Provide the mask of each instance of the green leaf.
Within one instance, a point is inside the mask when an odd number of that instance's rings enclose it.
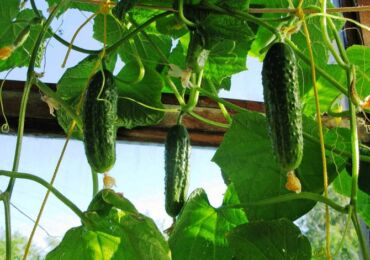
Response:
[[[227,78],[239,72],[243,71],[247,69],[246,64],[247,54],[250,47],[250,42],[237,42],[230,40],[223,40],[214,45],[210,52],[204,73],[206,80],[203,87],[210,89],[212,91],[208,84],[213,84],[217,91],[223,87],[222,82]]]
[[[91,210],[85,213],[89,221],[81,226],[73,228],[68,231],[59,245],[46,256],[46,259],[95,259],[126,259],[161,260],[170,259],[170,252],[167,244],[159,230],[157,228],[153,220],[139,213],[127,199],[123,198],[119,198],[119,194],[109,194],[114,192],[110,190],[105,190],[102,196],[113,197],[114,201],[112,207],[107,215],[101,215],[97,212]],[[110,203],[109,198],[104,203]]]
[[[0,60],[0,71],[3,71],[17,67],[21,67],[28,66],[30,59],[31,53],[34,47],[35,42],[41,29],[41,25],[37,25],[33,24],[31,27],[30,33],[24,44],[16,49],[8,59],[4,60]],[[12,45],[16,39],[18,35],[29,23],[35,16],[34,12],[29,9],[25,9],[17,14],[17,16],[10,19],[15,19],[15,21],[10,20],[8,21],[3,20],[0,24],[2,29],[0,32],[0,48],[5,46]],[[36,66],[39,66],[41,60],[43,56],[43,49],[44,41],[40,47],[38,58],[37,56],[36,61]],[[27,21],[25,22],[16,22],[19,21]],[[10,12],[12,10],[7,10]],[[10,17],[10,14],[7,15]]]
[[[159,32],[163,34],[171,36],[171,37],[176,39],[182,36],[188,32],[188,30],[185,24],[179,19],[177,15],[171,15],[169,16],[163,17],[160,19],[156,21],[156,27],[158,31]]]
[[[161,121],[164,115],[164,112],[145,107],[142,105],[127,99],[123,99],[126,97],[132,99],[145,105],[160,109],[164,108],[161,102],[161,94],[164,83],[160,75],[153,69],[149,67],[145,67],[145,76],[139,83],[133,84],[129,84],[125,83],[136,79],[138,74],[138,66],[134,61],[126,65],[117,76],[117,83],[119,96],[117,114],[118,112],[118,125],[130,129],[139,126],[155,125]]]
[[[367,97],[370,93],[370,66],[369,62],[370,58],[370,48],[366,46],[354,45],[346,50],[350,62],[356,66],[356,88],[359,94],[363,99]]]
[[[267,260],[271,259],[278,260],[294,259],[307,260],[311,259],[311,247],[309,241],[291,221],[284,219],[278,219],[280,220],[253,222],[239,226],[233,230],[228,234],[228,238],[230,245],[233,249],[236,259],[250,259]]]
[[[81,97],[84,92],[88,87],[89,79],[93,76],[96,71],[93,71],[100,68],[100,61],[97,56],[89,56],[81,61],[75,66],[67,69],[59,81],[57,85],[57,95],[65,101],[74,109],[77,110],[78,104],[80,103]],[[59,125],[67,132],[71,124],[72,120],[63,108],[57,109],[57,117]],[[113,70],[114,66],[116,62],[116,54],[112,57],[107,59],[107,69]],[[75,128],[74,131],[73,136],[77,138],[81,138],[82,134],[81,129]]]
[[[64,12],[69,8],[74,9],[78,9],[82,11],[86,11],[94,13],[99,11],[100,6],[96,4],[92,3],[82,3],[71,1],[71,3],[66,7],[61,8],[61,9],[58,15],[60,15]],[[48,4],[49,8],[49,10],[51,10],[61,1],[59,0],[46,0]],[[117,1],[113,0],[113,2],[115,2]]]
[[[243,212],[239,210],[227,209],[214,209],[209,203],[207,195],[203,189],[197,189],[191,194],[176,223],[175,228],[169,239],[169,243],[172,253],[173,260],[180,259],[200,259],[204,260],[211,259],[217,260],[222,259],[232,259],[232,253],[228,245],[225,234],[237,225],[247,222]],[[225,204],[234,200],[230,191],[225,196]]]
[[[119,50],[120,58],[126,63],[138,60],[137,54],[139,55],[143,64],[147,67],[151,68],[155,68],[159,65],[162,66],[163,60],[158,53],[157,49],[153,47],[152,43],[160,49],[164,56],[168,57],[172,46],[172,41],[170,37],[165,35],[160,35],[148,33],[147,34],[150,40],[150,42],[146,37],[139,35],[135,37],[133,42],[128,41],[123,44]],[[138,49],[136,54],[136,52],[134,48]]]
[[[2,29],[3,29],[9,26],[9,23],[16,17],[18,12],[19,12],[20,0],[7,0],[5,1],[1,1],[0,4],[0,17],[1,17],[0,21],[0,25]],[[0,37],[1,40],[3,38],[1,37]]]
[[[319,94],[319,98],[321,113],[329,111],[330,104],[342,93],[338,89],[334,88],[331,83],[330,83],[322,77],[319,77],[317,84]],[[303,104],[303,111],[305,115],[310,116],[314,116],[316,113],[314,90],[312,87],[308,92],[304,93],[301,99]],[[334,65],[328,65],[325,67],[325,71],[339,82],[344,85],[346,81],[346,76],[344,70],[338,65],[332,64]]]
[[[273,155],[271,142],[267,132],[266,118],[261,114],[249,111],[237,114],[234,118],[231,127],[226,134],[224,140],[214,156],[213,161],[217,163],[221,169],[230,179],[234,183],[236,191],[241,202],[245,204],[279,196],[290,192],[285,188],[286,178],[286,173],[281,171]],[[311,141],[311,138],[317,139],[316,124],[307,118],[304,122],[304,129],[310,135],[314,134],[310,139],[304,137],[304,154],[302,162],[299,168],[295,171],[302,184],[302,191],[313,192],[321,194],[323,190],[322,171],[320,148],[318,142]],[[244,206],[249,220],[264,220],[282,218],[287,218],[293,220],[303,215],[311,209],[316,203],[308,200],[297,200],[288,202],[279,203],[261,207],[257,206],[253,207],[249,206]],[[340,168],[344,168],[344,161],[337,161],[334,163],[329,156],[328,161],[328,173],[331,178],[336,175],[336,167]]]
[[[370,226],[370,195],[358,189],[357,198],[357,211],[365,223],[369,226]],[[352,184],[352,179],[346,171],[342,171],[340,175],[338,177],[334,182],[334,189],[339,193],[345,196],[349,197],[351,196]]]
[[[112,15],[106,15],[106,40],[107,45],[111,45],[120,40],[123,35],[124,31],[124,30],[117,19]],[[93,32],[93,37],[97,40],[103,43],[104,41],[104,15],[100,14],[95,17],[94,21]]]

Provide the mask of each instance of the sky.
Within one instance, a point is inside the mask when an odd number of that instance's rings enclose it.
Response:
[[[139,211],[153,218],[161,230],[170,227],[171,220],[166,214],[164,208],[164,146],[159,144],[143,144],[119,141],[117,145],[117,161],[110,174],[116,179],[117,185],[114,190],[121,192],[136,205]],[[54,186],[61,191],[81,209],[86,209],[92,196],[92,189],[90,169],[85,156],[83,145],[81,141],[73,140],[69,144]],[[46,180],[50,180],[65,140],[61,138],[57,139],[25,136],[21,156],[19,171],[34,174]],[[219,168],[211,160],[215,152],[214,148],[193,147],[190,160],[191,172],[189,193],[196,188],[203,187],[206,191],[212,205],[216,207],[220,205],[226,188],[222,180]],[[256,59],[249,59],[247,65],[250,70],[236,75],[232,78],[232,88],[230,92],[224,91],[220,92],[222,97],[262,101],[261,72],[261,65]],[[43,228],[47,229],[49,234],[60,239],[69,227],[80,225],[80,221],[67,207],[53,196],[50,196],[40,223]],[[17,180],[11,202],[35,220],[46,190],[38,184],[26,180]],[[63,73],[61,66],[66,48],[54,40],[51,40],[46,53],[46,70],[42,81],[47,82],[57,82]],[[74,10],[61,17],[53,23],[53,28],[60,28],[63,38],[69,40],[78,26],[86,19],[86,14],[79,11]],[[14,153],[16,139],[15,135],[6,135],[0,134],[0,169],[11,170]],[[13,230],[19,232],[28,237],[33,226],[32,222],[12,207]],[[75,44],[87,48],[96,49],[101,45],[91,38],[92,24],[88,24],[81,32],[77,38]],[[39,227],[33,242],[45,251],[49,250],[45,241],[48,235]],[[15,69],[8,75],[8,79],[24,80],[26,69]],[[86,56],[72,51],[66,67],[73,66]],[[3,207],[0,207],[0,232],[4,231],[4,216]],[[5,190],[7,183],[7,178],[0,176],[0,189]],[[37,1],[45,15],[46,6],[44,1]],[[6,75],[2,72],[0,78]]]

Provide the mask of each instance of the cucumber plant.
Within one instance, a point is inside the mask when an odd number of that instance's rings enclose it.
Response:
[[[367,112],[370,92],[368,65],[370,50],[368,46],[356,45],[345,48],[339,35],[347,19],[339,13],[368,11],[368,7],[335,8],[328,1],[224,1],[168,0],[164,1],[132,0],[46,0],[49,13],[39,11],[39,1],[31,0],[25,5],[18,0],[0,0],[0,23],[3,29],[0,39],[0,71],[7,71],[17,67],[27,67],[27,77],[19,113],[17,132],[15,154],[11,171],[0,169],[0,175],[9,177],[8,187],[0,193],[5,215],[6,259],[11,259],[11,201],[16,179],[25,179],[39,183],[71,209],[81,220],[81,226],[67,231],[61,243],[46,255],[47,259],[75,258],[86,259],[312,259],[316,250],[304,231],[293,223],[320,202],[326,205],[325,219],[316,221],[326,224],[324,257],[331,259],[340,257],[342,243],[333,244],[340,239],[330,237],[330,211],[335,211],[346,219],[342,236],[345,241],[351,221],[364,259],[369,259],[368,247],[362,234],[359,219],[370,225],[368,208],[369,186],[365,169],[370,161],[368,154],[359,151],[359,147],[369,149],[357,134],[357,119]],[[227,186],[222,205],[216,208],[211,205],[205,190],[195,189],[187,198],[190,142],[186,126],[178,123],[169,130],[165,148],[166,173],[165,210],[176,220],[166,238],[150,218],[138,212],[134,205],[121,194],[111,189],[115,180],[106,173],[114,166],[116,129],[158,125],[167,113],[192,118],[226,131],[223,141],[216,151],[213,160],[218,165]],[[72,135],[85,143],[86,155],[92,171],[94,197],[85,212],[52,185],[65,151],[60,155],[53,179],[50,184],[33,173],[20,173],[21,148],[30,90],[34,84],[51,106],[58,107],[57,120],[67,135],[65,148]],[[231,77],[247,69],[246,62],[252,56],[264,61],[262,76],[266,113],[260,114],[231,103],[219,96],[220,92],[231,88]],[[66,46],[67,56],[71,50],[90,55],[61,75],[56,92],[45,84],[35,68],[40,65],[49,37]],[[53,22],[63,14],[70,15],[72,8],[91,13],[69,41],[57,33]],[[201,116],[197,109],[200,94],[217,102],[225,121],[220,122]],[[76,45],[74,41],[81,29],[88,23],[93,23],[92,38],[101,43],[101,48],[92,50]],[[349,121],[348,127],[321,125],[321,119],[327,112],[337,122]],[[334,114],[331,107],[341,96],[346,97],[349,110]],[[162,93],[171,93],[177,101],[173,108],[165,107],[161,101]],[[328,190],[329,184],[336,192],[348,197],[349,202],[335,201]],[[104,173],[106,188],[98,192],[97,172]],[[370,30],[369,26],[350,20],[363,30]],[[32,231],[24,255],[26,259],[33,235]],[[118,66],[117,56],[125,63],[122,68]],[[44,204],[38,215],[34,230],[41,217]],[[330,55],[334,58],[334,63],[328,60]]]

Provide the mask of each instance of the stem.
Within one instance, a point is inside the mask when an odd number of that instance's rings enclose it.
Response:
[[[162,112],[171,113],[176,113],[180,111],[180,109],[176,108],[171,109],[169,108],[157,108],[143,103],[131,98],[127,97],[118,97],[122,99],[128,100],[139,105],[149,109]]]
[[[69,47],[74,50],[83,53],[93,55],[98,55],[100,52],[100,50],[90,50],[79,47],[72,44],[65,40],[57,34],[53,32],[50,32],[54,38],[62,44],[67,47]]]
[[[99,190],[98,173],[91,168],[92,179],[93,189],[92,191],[93,195],[93,199],[98,192]]]
[[[196,24],[189,20],[185,17],[183,7],[184,9],[184,0],[177,0],[178,8],[178,15],[179,17],[187,26],[194,27],[196,26]]]
[[[181,106],[185,106],[185,102],[184,100],[178,91],[176,86],[169,76],[166,76],[165,78],[171,89],[178,101]]]
[[[39,49],[47,31],[52,21],[61,7],[69,2],[71,0],[61,0],[50,14],[39,33],[34,45],[30,59],[27,74],[27,80],[25,84],[25,88],[23,92],[20,109],[19,115],[19,119],[17,137],[15,152],[13,163],[12,171],[16,172],[18,170],[20,158],[22,143],[24,130],[24,126],[26,111],[27,104],[30,90],[33,84],[34,74],[34,70],[35,64]],[[4,207],[8,208],[5,216],[7,245],[11,248],[11,224],[10,209],[9,204]],[[15,178],[11,177],[8,184],[6,191],[8,193],[9,203],[10,201],[15,182]],[[6,251],[7,258],[11,259],[11,251]]]
[[[220,123],[203,117],[199,115],[192,111],[188,111],[187,113],[193,117],[197,119],[202,122],[207,124],[210,125],[222,128],[225,128],[227,129],[231,126],[228,124]]]
[[[132,31],[128,33],[115,43],[111,46],[106,49],[106,53],[107,55],[112,52],[115,52],[120,46],[120,45],[133,36],[142,31],[151,24],[157,20],[163,17],[167,16],[171,14],[171,12],[164,12],[162,13],[157,15],[149,19],[144,23],[139,26]]]
[[[368,246],[361,229],[361,227],[358,220],[357,214],[355,209],[354,207],[352,214],[352,222],[354,226],[356,233],[358,237],[361,250],[362,254],[364,260],[369,260],[370,258],[369,252],[368,250]]]
[[[350,206],[349,205],[347,219],[345,225],[342,238],[336,251],[334,254],[334,257],[337,257],[342,248],[344,244],[346,235],[348,232],[351,221],[352,214],[353,208]]]
[[[70,53],[72,48],[72,46],[77,36],[83,27],[96,16],[97,16],[97,13],[94,13],[89,17],[78,27],[73,36],[70,43],[69,44],[68,49],[63,62],[61,67],[64,68],[68,59]]]
[[[338,63],[337,64],[346,69],[348,67],[347,66],[343,61],[334,48],[332,44],[328,33],[327,26],[327,18],[326,14],[327,10],[326,5],[327,7],[327,2],[326,0],[322,0],[321,3],[321,11],[324,15],[321,17],[320,22],[320,26],[322,35],[324,42],[336,61]]]
[[[226,108],[222,103],[218,102],[218,105],[223,115],[230,125],[232,122],[232,118]],[[209,86],[210,86],[212,91],[215,96],[217,96],[217,91],[213,83],[214,82],[209,81]]]
[[[48,86],[44,83],[38,79],[36,79],[35,82],[36,86],[46,95],[56,101],[67,113],[73,120],[75,120],[79,129],[82,129],[82,123],[80,118],[71,107],[70,105],[66,103],[63,99],[62,100],[56,92],[55,92]]]
[[[82,211],[71,201],[67,198],[60,192],[52,186],[46,181],[39,177],[31,174],[14,172],[12,171],[8,171],[0,170],[0,176],[7,176],[12,178],[27,179],[38,183],[48,189],[61,201],[73,211],[80,219],[85,221],[87,220]]]
[[[11,249],[12,247],[12,243],[11,222],[10,202],[10,199],[9,194],[6,199],[5,198],[3,202],[4,206],[5,224],[5,229],[6,247],[6,258],[7,260],[11,260],[12,258],[12,253]]]
[[[231,109],[236,111],[237,112],[243,112],[247,111],[247,110],[223,99],[217,96],[205,89],[201,88],[196,88],[198,89],[200,93],[217,102],[222,104]]]
[[[50,189],[48,189],[44,197],[41,207],[39,211],[32,230],[25,248],[24,257],[23,255],[23,260],[26,260],[31,246],[32,240],[38,226],[45,207],[50,193]],[[64,156],[67,147],[70,139],[71,137],[76,124],[76,121],[73,120],[69,129],[67,136],[67,138],[63,147],[55,169],[51,180],[49,185],[52,187],[55,181],[57,173],[58,173],[60,165]]]
[[[305,36],[310,58],[311,74],[313,83],[313,87],[315,99],[315,103],[320,142],[321,158],[322,162],[323,172],[324,196],[328,199],[328,182],[329,184],[328,178],[326,157],[323,130],[322,122],[321,117],[319,96],[318,92],[318,88],[316,84],[316,73],[314,57],[310,36],[307,24],[304,18],[304,14],[300,14],[298,13],[299,17],[302,22]],[[326,238],[326,255],[329,260],[332,259],[330,249],[330,216],[329,207],[330,206],[326,205],[325,210],[325,216]],[[299,1],[298,9],[301,10],[301,6],[304,0]],[[326,4],[325,0],[322,1]]]
[[[279,203],[291,201],[295,200],[299,200],[306,199],[314,201],[323,203],[329,206],[335,210],[342,213],[347,213],[347,208],[343,207],[332,200],[321,195],[316,193],[308,192],[303,192],[299,193],[292,193],[286,194],[271,198],[265,199],[259,201],[239,204],[222,206],[220,209],[237,208],[249,207],[256,206],[262,206]]]
[[[199,99],[199,92],[198,88],[201,88],[201,86],[203,75],[204,70],[201,70],[199,73],[198,79],[196,83],[196,86],[198,87],[192,87],[190,91],[190,95],[187,104],[181,109],[186,112],[192,111],[197,104]],[[193,75],[195,75],[194,73]]]

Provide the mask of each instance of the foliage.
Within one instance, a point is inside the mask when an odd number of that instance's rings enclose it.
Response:
[[[37,1],[30,0],[32,8],[22,7],[19,0],[0,0],[0,69],[4,71],[17,67],[28,67],[28,72],[19,117],[18,138],[12,172],[0,170],[0,174],[11,177],[8,188],[0,196],[5,206],[9,206],[15,178],[23,178],[35,181],[46,187],[75,212],[81,219],[82,225],[67,231],[62,242],[47,255],[50,260],[68,256],[89,259],[231,259],[235,257],[242,259],[310,259],[311,247],[316,248],[316,242],[306,238],[307,230],[301,231],[292,221],[306,215],[319,201],[339,212],[341,217],[350,215],[362,253],[369,259],[358,223],[357,213],[369,224],[369,195],[358,190],[358,160],[370,161],[370,156],[365,154],[358,157],[357,112],[369,111],[369,68],[370,52],[367,46],[356,45],[345,50],[338,36],[344,18],[339,14],[326,14],[325,1],[311,0],[307,1],[201,0],[155,1],[144,0],[96,1],[47,0],[50,12],[46,18],[37,9]],[[97,194],[84,213],[59,191],[35,175],[18,173],[24,124],[29,90],[34,83],[58,108],[57,119],[69,138],[74,137],[82,139],[81,105],[92,76],[103,69],[116,71],[118,57],[125,63],[114,76],[118,90],[117,114],[114,123],[114,127],[127,129],[157,125],[169,113],[174,113],[180,123],[184,116],[192,116],[204,123],[227,129],[224,139],[213,159],[219,166],[228,185],[223,204],[218,209],[210,205],[207,194],[199,188],[192,192],[170,230],[167,242],[151,219],[139,213],[128,200],[111,190],[105,189]],[[300,97],[303,114],[303,131],[304,143],[302,163],[294,170],[302,185],[302,194],[294,194],[286,189],[287,174],[277,164],[268,133],[265,115],[230,104],[217,96],[221,89],[230,90],[232,76],[246,69],[246,58],[253,56],[263,59],[271,44],[284,41],[293,50],[298,61]],[[69,48],[89,55],[76,65],[67,69],[58,82],[56,91],[49,89],[35,73],[34,68],[40,64],[48,37],[53,37]],[[103,48],[96,50],[87,50],[63,39],[53,32],[52,20],[56,17],[68,12],[73,8],[89,12],[94,31],[90,37],[100,42]],[[228,124],[221,123],[197,116],[195,109],[201,94],[218,102]],[[350,204],[326,196],[328,185],[333,182],[337,191],[349,198]],[[162,96],[165,92],[173,95],[179,103],[170,108],[162,104]],[[349,99],[349,110],[340,113],[334,108],[343,96]],[[351,117],[349,130],[338,127],[343,115]],[[319,124],[321,113],[329,113],[330,128]],[[351,158],[352,162],[352,178],[343,170]],[[326,256],[330,258],[330,237],[326,236]],[[105,185],[109,186],[114,182],[105,172]],[[328,229],[330,225],[329,215],[326,211],[326,222],[320,223]],[[284,13],[274,8],[295,8],[292,12]],[[5,207],[7,224],[11,222],[9,207]],[[252,13],[256,10],[276,10],[258,15]],[[328,61],[331,54],[336,62]],[[11,259],[11,252],[7,251],[7,258]],[[71,132],[67,130],[76,125]]]

